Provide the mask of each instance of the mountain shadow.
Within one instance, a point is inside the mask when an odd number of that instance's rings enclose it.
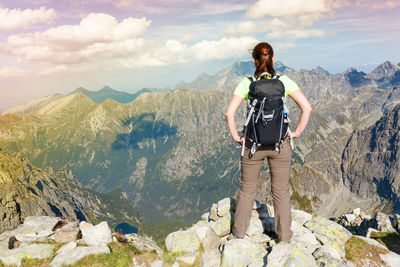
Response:
[[[115,141],[111,145],[111,149],[114,150],[128,149],[131,148],[135,149],[139,148],[137,144],[148,138],[155,139],[162,137],[166,137],[176,135],[178,128],[177,126],[171,126],[167,123],[163,121],[156,121],[155,117],[155,113],[145,113],[138,116],[134,116],[126,119],[121,119],[124,126],[131,127],[130,133],[122,134],[118,134]]]

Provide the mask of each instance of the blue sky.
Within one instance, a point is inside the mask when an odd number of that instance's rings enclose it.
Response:
[[[1,0],[0,5],[0,112],[24,101],[54,93],[67,93],[80,86],[96,91],[106,84],[118,90],[133,92],[143,87],[170,86],[182,80],[190,81],[203,72],[211,74],[239,60],[251,60],[248,50],[261,40],[273,44],[276,59],[295,69],[310,69],[321,66],[332,73],[341,72],[352,66],[367,72],[387,60],[396,64],[400,62],[398,47],[400,40],[400,0],[268,0],[238,1],[180,0],[174,1],[112,0]]]

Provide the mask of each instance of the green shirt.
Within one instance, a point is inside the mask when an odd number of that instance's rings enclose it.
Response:
[[[234,92],[234,95],[237,95],[243,98],[248,99],[249,87],[251,83],[250,79],[246,77],[241,80],[241,81],[237,86]],[[287,76],[283,75],[279,77],[279,79],[283,84],[285,88],[285,97],[286,97],[291,93],[295,91],[300,89],[298,85],[291,79]]]

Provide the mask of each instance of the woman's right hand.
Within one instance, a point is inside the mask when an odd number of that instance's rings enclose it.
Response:
[[[236,137],[232,137],[234,142],[241,144],[243,142],[243,138],[245,137],[242,136],[238,136]]]
[[[230,134],[234,142],[239,143],[243,142],[243,137],[242,137],[238,135],[236,126],[235,121],[235,114],[239,107],[242,102],[245,99],[237,95],[233,95],[232,99],[230,103],[226,112],[225,116]]]

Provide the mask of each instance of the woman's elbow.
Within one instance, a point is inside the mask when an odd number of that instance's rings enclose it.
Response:
[[[312,106],[311,105],[307,105],[304,110],[303,112],[310,114],[312,113]]]

